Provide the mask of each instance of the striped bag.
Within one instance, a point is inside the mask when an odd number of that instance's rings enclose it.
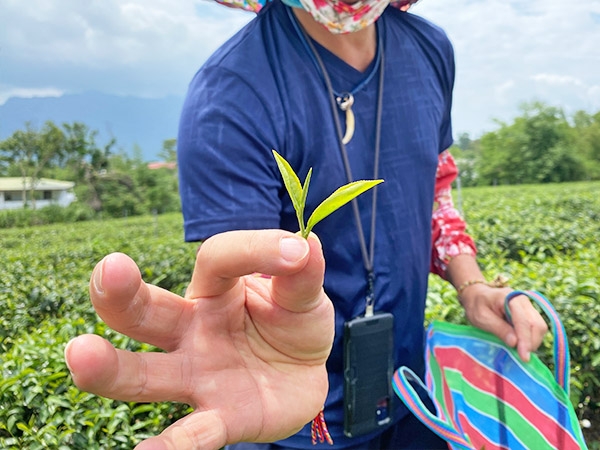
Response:
[[[542,294],[534,291],[517,291],[508,295],[505,301],[506,314],[510,321],[509,301],[517,295],[524,294],[537,303],[550,318],[554,337],[555,376],[533,353],[529,363],[524,363],[514,349],[508,347],[499,339],[491,334],[473,327],[435,322],[428,329],[426,350],[426,386],[408,367],[401,367],[395,373],[393,379],[394,390],[413,414],[434,432],[447,441],[452,450],[580,450],[587,449],[577,417],[568,396],[569,370],[568,346],[564,328],[552,306]],[[410,382],[418,383],[430,394],[437,411],[437,416],[431,413],[422,402]]]

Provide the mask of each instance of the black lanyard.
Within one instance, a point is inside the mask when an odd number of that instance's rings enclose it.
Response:
[[[370,243],[368,251],[361,221],[357,199],[352,199],[352,205],[364,266],[367,273],[367,287],[365,316],[373,315],[374,297],[374,259],[375,229],[377,194],[377,185],[372,190],[372,209]],[[335,95],[329,75],[319,54],[303,27],[297,21],[289,6],[288,14],[301,40],[310,50],[319,68],[328,92],[331,110],[333,115],[339,147],[341,152],[348,182],[353,181],[348,155],[343,139],[343,135]],[[384,76],[384,52],[380,30],[378,30],[378,44],[379,80],[376,119],[376,129],[374,151],[374,170],[373,179],[378,179],[378,171],[380,148]]]

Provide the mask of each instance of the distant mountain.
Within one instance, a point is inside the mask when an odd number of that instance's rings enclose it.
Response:
[[[157,99],[110,95],[96,92],[88,92],[80,94],[70,94],[59,97],[29,98],[9,98],[0,108],[0,139],[4,139],[19,129],[23,129],[28,120],[34,127],[41,127],[48,119],[59,125],[65,122],[81,121],[91,128],[100,131],[96,142],[100,145],[107,143],[111,136],[117,139],[117,148],[132,154],[133,146],[137,145],[141,148],[144,159],[148,161],[156,160],[164,139],[176,138],[179,117],[184,97],[171,96]]]

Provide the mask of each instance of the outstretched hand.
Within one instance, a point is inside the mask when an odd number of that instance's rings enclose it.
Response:
[[[184,298],[142,281],[139,269],[128,256],[116,253],[106,256],[94,269],[90,286],[91,301],[100,317],[114,330],[163,349],[167,353],[136,353],[115,349],[107,340],[95,335],[82,335],[71,341],[65,350],[65,357],[76,385],[83,390],[107,397],[127,401],[175,401],[190,404],[195,411],[171,425],[160,434],[139,444],[138,449],[217,449],[227,444],[243,441],[266,442],[284,438],[294,433],[316,416],[325,401],[328,385],[325,364],[332,345],[334,330],[333,306],[323,291],[324,260],[318,239],[313,234],[306,240],[282,230],[236,231],[214,236],[206,241],[199,250],[192,279]],[[249,276],[256,272],[272,275],[271,279]]]

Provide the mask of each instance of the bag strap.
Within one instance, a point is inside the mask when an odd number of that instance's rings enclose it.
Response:
[[[443,439],[454,445],[457,450],[474,450],[468,441],[461,435],[457,433],[452,425],[445,422],[430,412],[428,408],[424,405],[417,393],[410,383],[411,380],[417,383],[429,394],[427,388],[418,376],[409,367],[403,366],[396,370],[392,380],[392,385],[394,390],[410,411],[425,425]]]
[[[569,391],[570,361],[567,338],[564,327],[551,303],[540,293],[536,291],[514,291],[506,296],[505,301],[505,313],[508,320],[512,326],[512,317],[509,308],[509,303],[515,296],[524,295],[528,297],[540,306],[550,320],[554,337],[554,350],[555,378],[558,383],[568,395]]]

